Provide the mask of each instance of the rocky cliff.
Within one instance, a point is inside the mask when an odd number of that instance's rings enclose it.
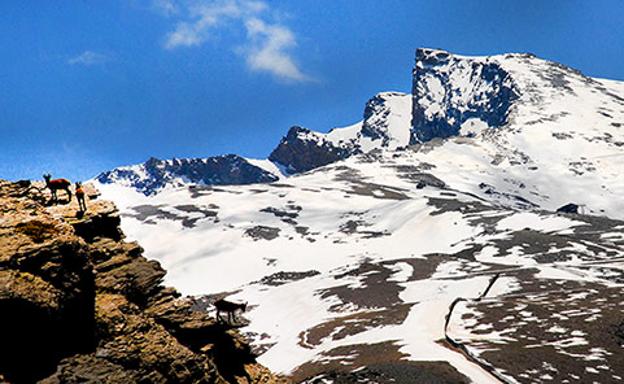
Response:
[[[165,272],[157,262],[148,260],[142,256],[143,249],[135,242],[126,242],[119,228],[120,219],[115,206],[111,202],[95,200],[96,193],[91,191],[86,215],[77,215],[76,203],[47,207],[47,196],[28,183],[12,183],[0,180],[0,341],[0,382],[26,383],[40,381],[44,383],[228,383],[273,383],[279,380],[258,363],[245,341],[236,331],[218,323],[205,313],[193,310],[191,301],[181,297],[175,290],[161,285]]]
[[[475,124],[485,127],[499,127],[505,124],[513,101],[518,98],[518,91],[510,75],[496,60],[489,58],[472,58],[454,55],[442,50],[419,48],[416,52],[416,62],[413,72],[412,103],[412,143],[428,141],[434,138],[442,138],[459,135],[462,128],[469,129]]]
[[[272,152],[269,157],[270,161],[278,163],[284,166],[287,173],[291,174],[303,172],[343,159],[349,156],[353,153],[353,148],[342,145],[338,145],[328,140],[324,135],[299,126],[293,126],[282,139],[279,144]]]

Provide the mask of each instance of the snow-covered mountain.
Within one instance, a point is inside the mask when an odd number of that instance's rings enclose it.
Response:
[[[208,302],[222,296],[249,302],[248,322],[243,328],[261,354],[259,361],[272,369],[304,382],[528,382],[611,382],[623,379],[624,323],[619,309],[624,288],[624,179],[619,164],[624,155],[624,83],[590,78],[568,67],[523,53],[469,58],[431,49],[417,50],[411,95],[382,92],[367,103],[362,122],[321,133],[293,126],[266,161],[246,162],[276,178],[245,186],[234,179],[216,187],[210,178],[188,180],[173,171],[175,184],[163,182],[147,194],[124,176],[95,181],[105,198],[115,200],[123,213],[122,226],[129,238],[140,240],[147,256],[158,259],[169,272],[167,282],[187,294],[200,295]],[[559,214],[554,211],[569,202],[579,206],[579,213]],[[143,181],[147,172],[130,168]]]
[[[118,168],[97,176],[99,182],[131,186],[146,194],[153,194],[167,186],[240,184],[274,182],[282,177],[308,171],[359,154],[377,150],[399,150],[411,145],[416,151],[424,143],[431,142],[437,149],[426,156],[438,166],[437,175],[449,184],[505,205],[537,206],[552,210],[569,201],[575,201],[591,212],[621,216],[624,206],[619,197],[624,192],[618,182],[616,169],[624,139],[621,128],[624,120],[624,85],[620,82],[589,78],[573,69],[526,54],[513,54],[485,57],[465,57],[438,50],[417,49],[411,95],[392,92],[379,93],[366,104],[362,121],[344,128],[335,128],[324,134],[296,126],[291,128],[266,160],[256,162],[233,155],[204,159],[152,160],[140,165]],[[443,142],[438,140],[446,137],[467,137]]]
[[[236,155],[226,155],[206,158],[162,160],[152,157],[142,164],[120,167],[100,174],[95,179],[101,184],[114,184],[128,187],[147,195],[153,195],[166,187],[178,187],[190,185],[219,185],[265,183],[277,181],[279,172],[275,166],[265,161],[257,161],[246,159]]]

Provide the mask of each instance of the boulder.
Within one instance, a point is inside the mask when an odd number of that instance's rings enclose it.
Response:
[[[578,214],[579,212],[579,205],[573,203],[569,203],[567,204],[562,206],[557,209],[556,212],[561,213],[565,213]]]

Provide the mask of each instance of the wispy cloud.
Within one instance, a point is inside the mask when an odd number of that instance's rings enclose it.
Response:
[[[153,0],[152,5],[153,9],[164,14],[164,15],[169,16],[177,14],[180,10],[178,4],[173,0]]]
[[[67,63],[71,65],[79,65],[90,66],[104,63],[110,61],[111,57],[109,55],[88,50],[87,50],[73,57],[72,57],[67,60]]]
[[[303,81],[310,80],[309,76],[305,75],[296,63],[292,55],[292,49],[297,46],[295,33],[288,27],[279,23],[269,21],[271,10],[268,4],[262,1],[248,0],[225,0],[209,1],[205,0],[198,3],[186,3],[186,16],[179,19],[173,31],[165,35],[164,48],[171,50],[183,47],[189,47],[200,46],[221,28],[229,27],[240,28],[246,31],[247,39],[235,49],[244,56],[247,65],[251,70],[256,71],[266,72],[282,80],[295,81]],[[157,0],[161,2],[166,0]]]

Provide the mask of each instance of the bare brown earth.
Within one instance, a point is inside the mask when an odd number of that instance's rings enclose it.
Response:
[[[456,311],[455,316],[461,316],[463,328],[468,333],[455,339],[486,364],[494,367],[496,371],[521,383],[582,383],[591,382],[604,383],[621,382],[624,378],[624,290],[621,286],[609,286],[597,283],[570,280],[540,279],[530,276],[534,270],[517,271],[521,288],[513,293],[478,302],[472,302],[462,311]]]
[[[411,305],[407,304],[403,304],[386,309],[368,311],[364,311],[349,315],[335,318],[329,321],[316,326],[299,335],[300,340],[299,344],[304,347],[319,346],[324,338],[330,338],[334,341],[372,329],[386,325],[403,323],[409,312]]]
[[[282,381],[258,364],[246,341],[234,330],[219,324],[204,312],[193,311],[193,302],[183,298],[173,289],[161,285],[165,272],[157,262],[142,257],[143,250],[137,243],[124,241],[119,226],[119,214],[111,202],[96,200],[96,192],[89,188],[88,212],[80,215],[75,201],[55,206],[48,206],[49,195],[25,183],[12,183],[0,180],[0,382],[17,383],[41,382],[46,384],[61,383],[273,383]]]
[[[482,302],[469,304],[469,310],[454,312],[454,317],[464,317],[468,336],[458,339],[476,359],[467,358],[489,371],[519,382],[612,382],[621,380],[624,365],[620,359],[624,336],[624,319],[621,315],[621,289],[614,285],[623,283],[624,239],[608,233],[620,231],[624,223],[604,217],[581,215],[566,215],[579,224],[565,231],[552,231],[535,228],[500,229],[499,222],[518,211],[497,208],[481,201],[457,198],[459,192],[448,189],[442,194],[428,197],[428,205],[434,208],[431,216],[457,211],[478,231],[458,243],[457,252],[427,254],[383,261],[363,257],[354,264],[329,272],[336,284],[319,285],[313,293],[330,303],[329,316],[298,334],[298,346],[316,352],[313,358],[288,374],[293,381],[311,383],[461,382],[465,380],[449,363],[412,361],[400,352],[397,339],[368,345],[360,344],[364,338],[352,338],[354,344],[346,344],[351,336],[363,335],[368,331],[404,324],[411,311],[422,303],[402,300],[404,290],[415,280],[432,279],[432,284],[446,279],[450,283],[479,276],[500,277],[505,290],[514,292],[497,297],[486,297]],[[370,235],[367,210],[352,210],[341,215],[340,235],[364,238]],[[318,274],[280,272],[251,283],[262,288],[285,284],[300,279],[314,278]],[[262,211],[281,218],[298,219],[298,210],[281,207]],[[271,349],[270,335],[260,332],[251,336],[263,350]],[[549,268],[568,275],[566,280],[540,278],[537,274]],[[388,200],[390,195],[369,184],[369,195]],[[337,166],[341,179],[348,180],[355,177],[349,167]],[[399,263],[408,263],[412,268],[412,275],[395,279],[398,270],[405,271]],[[482,253],[488,245],[497,249],[493,257],[484,257]],[[552,218],[553,212],[532,210],[537,214]],[[341,347],[327,350],[323,347],[333,342]],[[579,315],[565,314],[576,307]],[[344,194],[353,194],[353,188],[345,188]],[[459,346],[452,351],[467,354]],[[527,314],[519,307],[520,303],[527,306]],[[506,258],[515,253],[513,263]],[[444,319],[440,318],[440,329],[444,328]],[[552,331],[560,328],[564,330],[562,334]],[[309,234],[304,226],[302,233]]]
[[[389,383],[406,384],[410,383],[435,384],[467,383],[471,381],[446,362],[416,362],[405,359],[405,355],[400,352],[397,344],[391,341],[374,344],[359,344],[336,348],[322,354],[319,360],[302,365],[294,373],[292,377],[293,381],[309,384],[318,384],[330,382],[334,384],[371,383],[385,384]]]

